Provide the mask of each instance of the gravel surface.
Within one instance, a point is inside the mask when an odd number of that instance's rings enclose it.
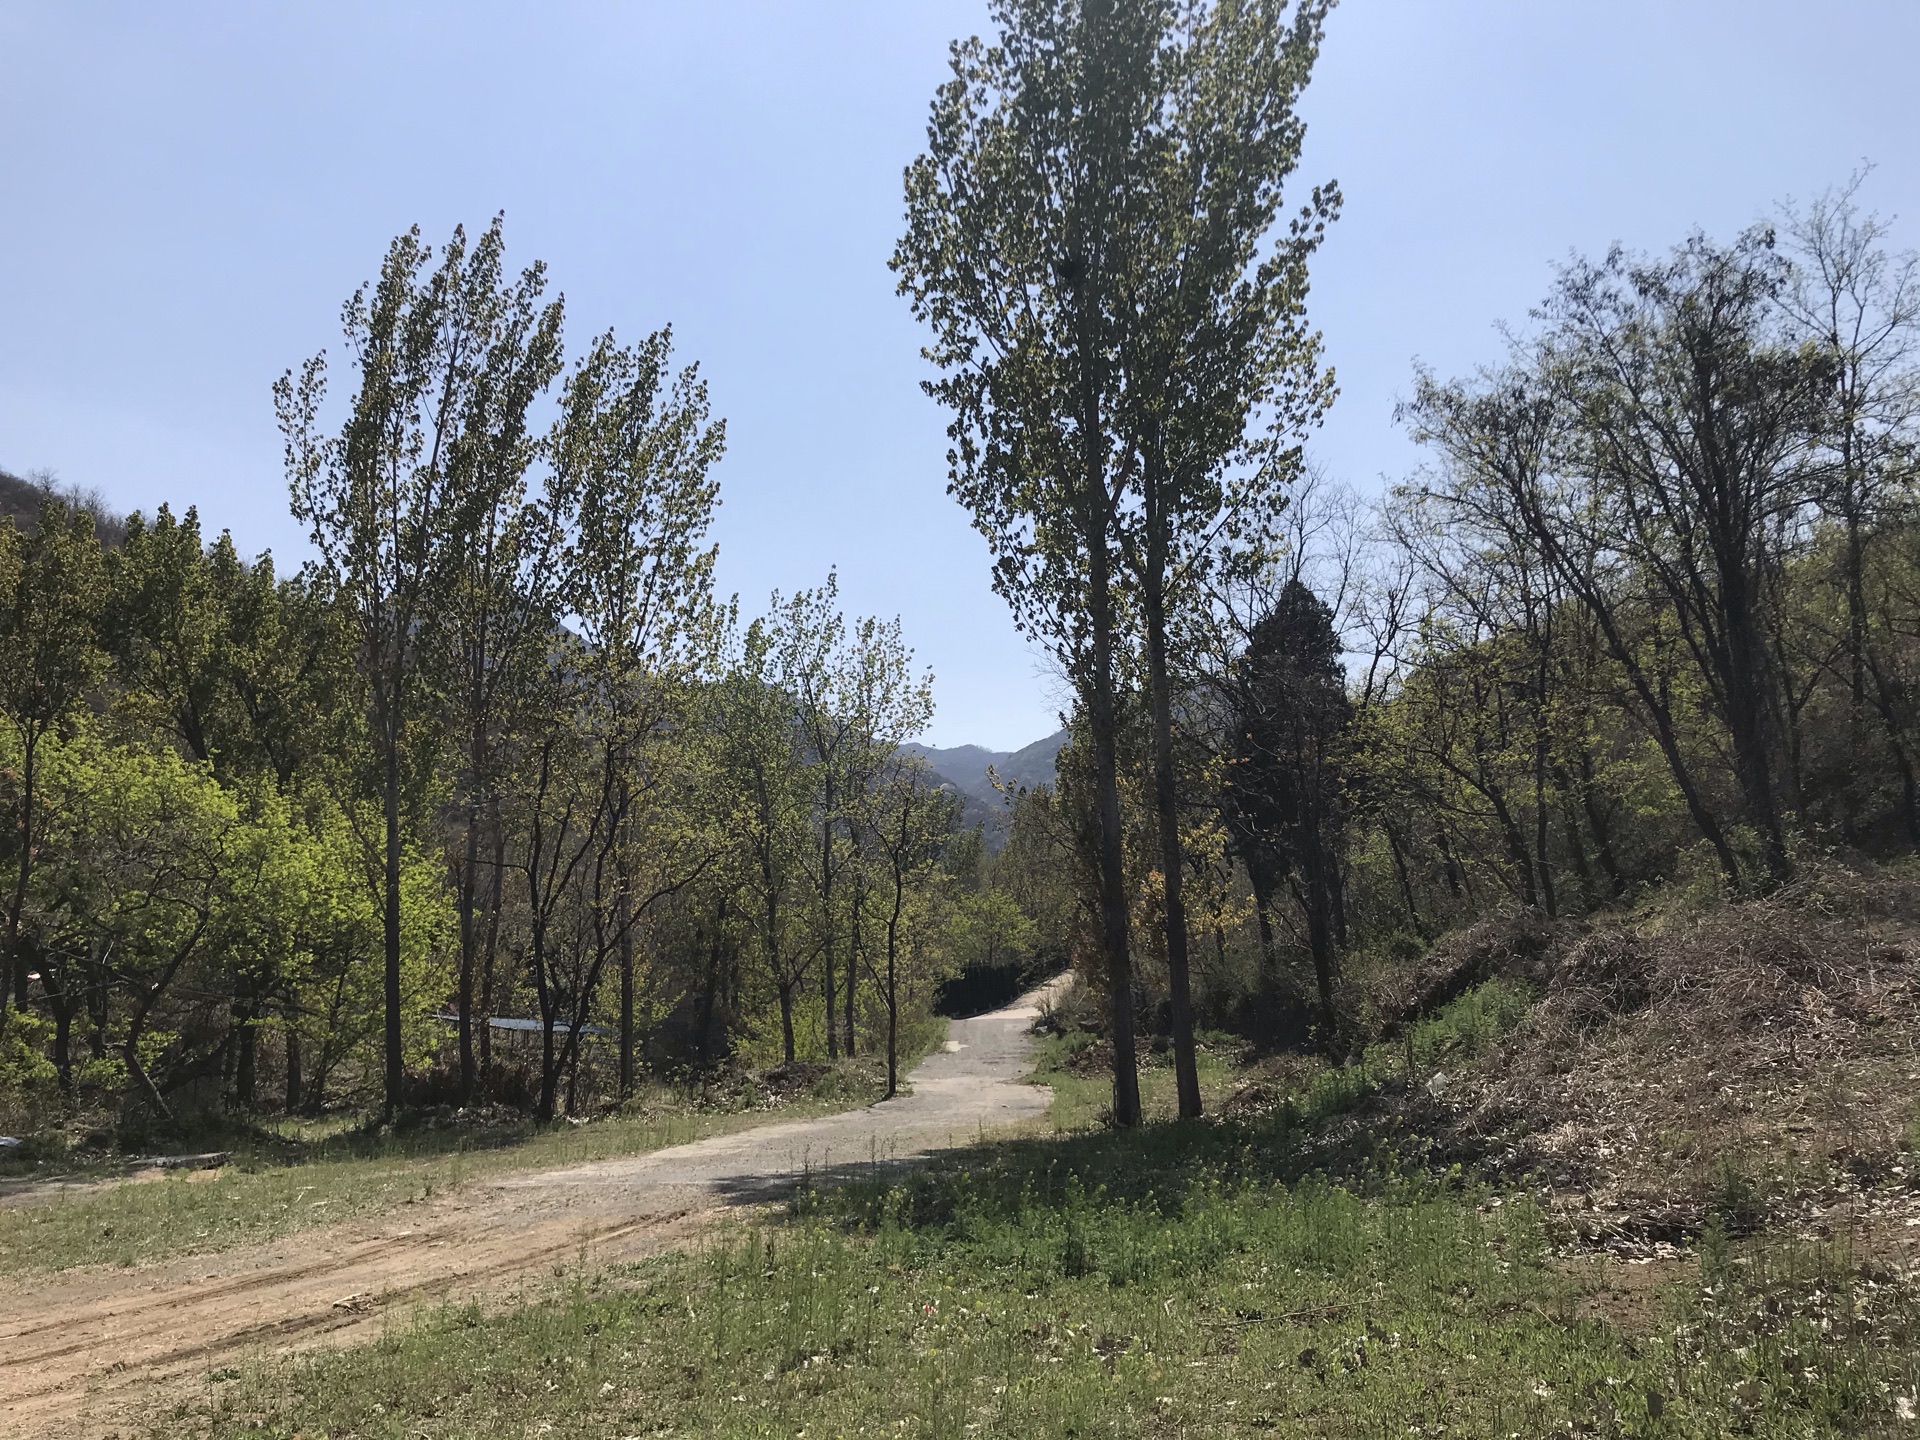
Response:
[[[925,1155],[1046,1114],[1051,1092],[1022,1082],[1031,1064],[1028,1029],[1046,992],[1037,991],[1007,1009],[951,1023],[947,1043],[911,1073],[911,1093],[865,1108],[808,1120],[777,1123],[638,1156],[476,1181],[431,1202],[250,1247],[131,1268],[64,1271],[0,1291],[0,1435],[86,1437],[113,1434],[131,1413],[245,1353],[361,1339],[409,1304],[511,1293],[577,1261],[614,1262],[684,1245],[730,1209],[777,1199],[797,1183]]]

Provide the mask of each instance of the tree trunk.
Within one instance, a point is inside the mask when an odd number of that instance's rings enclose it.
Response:
[[[1094,749],[1098,910],[1109,987],[1114,1050],[1113,1111],[1117,1126],[1136,1127],[1142,1119],[1138,1080],[1128,898],[1125,885],[1122,816],[1117,777],[1117,730],[1114,647],[1115,613],[1112,592],[1112,500],[1107,489],[1106,428],[1102,410],[1102,368],[1105,362],[1096,303],[1088,294],[1092,287],[1086,235],[1076,235],[1069,263],[1079,278],[1073,299],[1076,356],[1077,420],[1081,449],[1076,509],[1088,565],[1087,603],[1090,652],[1078,686],[1086,709]]]
[[[290,1116],[299,1112],[303,1099],[302,1060],[300,1038],[293,1024],[293,1016],[289,1013],[285,1019],[286,1026],[285,1047],[285,1113]]]
[[[1328,884],[1332,934],[1337,950],[1344,951],[1348,945],[1348,902],[1345,871],[1338,853],[1329,851]]]
[[[896,884],[895,905],[888,924],[886,1002],[888,1015],[887,1056],[887,1088],[885,1098],[890,1099],[897,1094],[898,1028],[898,1006],[896,965],[898,920],[902,909],[902,889]]]
[[[1315,971],[1316,989],[1325,1046],[1329,1055],[1336,1055],[1338,1030],[1333,988],[1335,959],[1324,849],[1315,837],[1306,856],[1306,892],[1304,898],[1311,953]]]
[[[793,993],[791,984],[782,983],[778,988],[781,1015],[784,1061],[790,1065],[796,1060],[796,1054],[793,1011]]]
[[[718,902],[714,924],[708,948],[708,960],[701,999],[698,1050],[701,1068],[708,1068],[713,1062],[712,1046],[715,1012],[723,982],[722,965],[727,899],[723,894]]]
[[[696,1051],[700,1068],[706,1070],[712,1063],[712,1035],[719,983],[719,942],[717,932],[708,946],[708,961],[702,983],[698,1012]]]
[[[463,1100],[472,1096],[476,1082],[477,1072],[474,1049],[472,1017],[479,943],[475,910],[479,845],[480,807],[474,802],[468,806],[464,859],[458,892],[460,949],[456,1003],[458,1035],[459,1090]]]
[[[1909,706],[1902,704],[1899,686],[1889,681],[1885,669],[1863,636],[1861,643],[1865,675],[1872,680],[1872,699],[1902,781],[1902,817],[1909,839],[1916,847],[1920,847],[1920,784],[1916,780],[1915,767],[1904,733]]]
[[[1556,765],[1554,776],[1556,794],[1559,801],[1568,854],[1579,888],[1582,907],[1587,911],[1593,910],[1597,902],[1591,869],[1580,832],[1570,778],[1562,766]]]
[[[4,957],[5,971],[0,973],[0,1028],[4,1028],[9,995],[15,1008],[25,1013],[29,1002],[28,968],[19,958],[20,927],[30,875],[35,836],[33,826],[37,771],[38,727],[29,721],[23,740],[19,851],[12,895],[8,906]]]
[[[255,1022],[254,1007],[250,1004],[241,1017],[237,1037],[237,1050],[234,1083],[235,1102],[241,1110],[252,1111],[257,1105],[257,1051],[258,1033]]]
[[[1261,949],[1263,969],[1266,978],[1271,979],[1277,972],[1278,962],[1276,944],[1272,922],[1273,884],[1264,864],[1249,857],[1246,862],[1250,884],[1254,898],[1257,927]]]
[[[633,1096],[636,1078],[635,960],[630,909],[632,902],[630,863],[623,849],[616,861],[620,896],[616,916],[619,923],[618,958],[620,978],[619,1089],[619,1097],[623,1103]]]
[[[76,1007],[67,1002],[65,995],[56,996],[49,992],[55,1019],[53,1058],[59,1091],[68,1097],[73,1093],[71,1036],[71,1024]]]
[[[1129,922],[1125,884],[1121,809],[1117,777],[1117,719],[1113,694],[1112,635],[1113,625],[1104,532],[1093,549],[1094,582],[1090,588],[1093,613],[1093,676],[1087,705],[1095,755],[1098,903],[1110,996],[1110,1013],[1114,1047],[1113,1106],[1115,1124],[1124,1127],[1136,1126],[1142,1121],[1138,1081]]]
[[[1546,915],[1551,919],[1557,916],[1558,904],[1550,855],[1550,809],[1547,798],[1548,744],[1545,728],[1542,724],[1536,732],[1534,767],[1534,862],[1538,874],[1541,896]],[[1542,688],[1545,683],[1543,666]]]
[[[828,1061],[836,1060],[838,1053],[836,1003],[837,999],[832,902],[833,815],[834,791],[831,773],[832,760],[824,754],[821,758],[827,774],[823,788],[823,810],[821,852],[821,902],[824,1016],[825,1035]]]
[[[1772,689],[1759,623],[1744,566],[1728,565],[1722,570],[1722,594],[1728,620],[1727,722],[1734,755],[1735,769],[1749,819],[1761,833],[1766,880],[1769,887],[1787,879],[1791,873],[1771,756]]]
[[[1149,682],[1154,738],[1155,803],[1160,839],[1165,932],[1178,1110],[1182,1119],[1198,1118],[1202,1112],[1193,1026],[1188,933],[1183,891],[1184,855],[1180,837],[1171,716],[1171,684],[1168,668],[1164,590],[1168,540],[1157,465],[1150,461],[1146,477],[1148,552],[1145,598]]]
[[[504,893],[505,855],[505,833],[496,807],[490,807],[493,836],[491,878],[481,981],[479,1068],[483,1083],[490,1072],[495,981],[499,923]]]
[[[853,910],[850,918],[849,945],[846,953],[844,998],[844,1032],[845,1054],[852,1059],[856,1053],[856,984],[859,971],[859,921],[858,917],[859,891],[856,885],[853,895]]]
[[[822,1000],[827,1057],[830,1062],[838,1058],[838,989],[831,955],[823,953],[822,975],[823,979]]]
[[[1480,767],[1481,779],[1478,787],[1486,797],[1493,811],[1517,879],[1520,898],[1525,908],[1534,909],[1539,905],[1531,854],[1527,842],[1501,792],[1482,763]]]
[[[384,896],[383,917],[384,939],[384,1088],[383,1118],[389,1122],[397,1115],[403,1100],[403,1042],[401,1020],[401,845],[399,814],[399,734],[397,717],[390,712],[384,719],[383,738],[385,743],[383,792],[385,833]]]
[[[557,1098],[558,1074],[555,1053],[555,1020],[552,1007],[543,996],[542,1003],[542,1049],[540,1087],[536,1107],[536,1118],[543,1122],[550,1122],[555,1118]]]
[[[1681,752],[1669,708],[1655,698],[1637,664],[1623,658],[1624,651],[1616,650],[1615,657],[1627,666],[1637,692],[1654,720],[1656,738],[1695,823],[1714,850],[1725,880],[1729,888],[1738,889],[1741,881],[1737,859],[1723,829],[1708,807]]]
[[[1867,673],[1866,642],[1867,611],[1864,588],[1864,546],[1853,469],[1851,425],[1843,428],[1843,466],[1846,474],[1845,507],[1844,587],[1847,607],[1847,647],[1850,664],[1849,687],[1849,754],[1857,757],[1865,754]],[[1857,818],[1859,799],[1857,787],[1849,785],[1842,829],[1850,845],[1858,841]]]
[[[1165,587],[1167,572],[1167,517],[1162,499],[1162,478],[1157,461],[1148,461],[1146,480],[1146,672],[1154,710],[1154,811],[1160,823],[1160,866],[1167,932],[1167,996],[1173,1022],[1173,1082],[1178,1093],[1181,1119],[1200,1118],[1200,1063],[1194,1051],[1194,1013],[1192,1009],[1192,978],[1187,953],[1187,900],[1182,890],[1188,863],[1181,845],[1181,812],[1173,772],[1173,683],[1167,674],[1167,613]]]
[[[892,960],[889,964],[889,982],[887,1052],[887,1086],[884,1099],[893,1099],[898,1091],[898,1006],[892,991]]]
[[[1610,599],[1597,582],[1568,555],[1554,527],[1541,511],[1537,501],[1517,491],[1524,523],[1540,549],[1601,630],[1608,651],[1624,671],[1653,724],[1656,739],[1695,824],[1714,850],[1728,887],[1738,889],[1741,879],[1737,859],[1722,827],[1706,803],[1680,747],[1670,706],[1657,694],[1639,660],[1618,627]]]
[[[577,1114],[577,1085],[581,1052],[581,1021],[570,1026],[568,1040],[564,1050],[561,1063],[567,1077],[566,1086],[566,1110],[570,1117]]]
[[[1916,781],[1915,769],[1893,721],[1889,717],[1886,722],[1890,745],[1902,782],[1902,816],[1909,840],[1915,847],[1920,847],[1920,782]]]
[[[1579,754],[1580,775],[1579,796],[1602,869],[1606,872],[1613,895],[1617,898],[1626,892],[1627,884],[1612,843],[1611,830],[1597,793],[1597,783],[1590,754],[1583,745]]]
[[[141,1063],[138,1052],[139,1042],[144,1033],[146,1015],[143,1011],[135,1016],[122,1043],[122,1058],[139,1091],[164,1123],[170,1126],[174,1123],[174,1116],[161,1093]]]
[[[1436,825],[1434,833],[1436,847],[1442,858],[1443,874],[1451,896],[1456,899],[1467,898],[1467,882],[1464,870],[1454,852],[1443,825]]]
[[[1387,840],[1404,906],[1410,922],[1419,936],[1424,940],[1432,938],[1418,910],[1405,853],[1405,849],[1397,830],[1391,823],[1382,823]]]
[[[107,1038],[107,1028],[110,1017],[109,981],[104,965],[95,965],[91,969],[86,999],[88,1018],[87,1042],[90,1056],[96,1060],[105,1059],[111,1053]]]

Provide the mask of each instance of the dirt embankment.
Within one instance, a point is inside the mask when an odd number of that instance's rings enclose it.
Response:
[[[1400,1101],[1406,1131],[1431,1139],[1441,1157],[1478,1163],[1489,1176],[1528,1177],[1542,1186],[1571,1242],[1643,1257],[1696,1234],[1712,1215],[1732,1233],[1770,1227],[1813,1238],[1847,1234],[1860,1243],[1920,1250],[1920,900],[1920,873],[1862,874],[1836,868],[1816,872],[1767,899],[1693,911],[1658,910],[1581,925],[1550,925],[1533,916],[1484,922],[1442,943],[1400,996],[1409,1018],[1495,975],[1525,981],[1541,998],[1507,1042],[1447,1077],[1439,1095],[1424,1088]]]
[[[1039,1117],[1049,1105],[1049,1092],[1020,1082],[1029,1067],[1028,1027],[1037,1013],[1038,993],[1007,1009],[953,1023],[948,1043],[913,1072],[910,1095],[820,1119],[779,1123],[635,1157],[476,1182],[426,1205],[224,1253],[129,1269],[90,1268],[0,1289],[0,1435],[100,1437],[165,1386],[188,1383],[254,1347],[285,1349],[363,1335],[411,1303],[511,1292],[576,1261],[612,1262],[676,1247],[729,1209],[778,1198],[800,1180],[971,1142],[990,1129]]]

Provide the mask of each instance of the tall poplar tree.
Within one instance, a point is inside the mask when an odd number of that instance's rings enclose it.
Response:
[[[384,825],[379,850],[384,946],[384,1109],[390,1117],[401,1103],[403,1072],[401,1009],[403,817],[415,775],[429,766],[437,714],[424,682],[425,661],[438,641],[464,545],[503,472],[485,463],[491,447],[517,423],[502,407],[531,405],[537,388],[519,383],[527,362],[526,320],[545,280],[538,265],[511,282],[503,281],[503,230],[498,217],[471,248],[461,228],[437,255],[414,228],[392,242],[377,283],[357,290],[342,310],[342,328],[360,381],[338,433],[323,433],[328,368],[323,351],[274,386],[295,516],[309,525],[323,581],[354,621],[359,672],[366,690],[374,777]]]
[[[476,978],[482,961],[491,973],[505,855],[499,817],[503,744],[527,689],[529,668],[540,662],[563,609],[569,576],[563,551],[567,535],[552,511],[551,494],[528,495],[527,475],[542,450],[542,438],[529,423],[532,403],[549,389],[562,365],[561,306],[539,304],[540,286],[522,283],[505,298],[493,339],[494,355],[474,393],[463,456],[468,522],[447,539],[452,549],[443,639],[450,724],[466,753],[461,785],[466,830],[456,883],[460,953],[455,997],[461,1092],[470,1095],[477,1080],[473,1026]],[[481,858],[483,832],[490,830],[491,856]]]
[[[1129,260],[1130,321],[1117,337],[1128,380],[1127,442],[1138,458],[1140,533],[1128,556],[1143,623],[1179,1113],[1190,1118],[1202,1112],[1192,1022],[1173,717],[1175,681],[1169,643],[1169,612],[1202,596],[1208,571],[1231,551],[1262,551],[1302,459],[1298,438],[1332,400],[1331,376],[1319,368],[1320,338],[1306,328],[1307,265],[1339,203],[1336,189],[1319,187],[1283,234],[1275,235],[1284,183],[1296,167],[1305,129],[1293,108],[1317,55],[1327,4],[1301,3],[1286,20],[1287,0],[1169,5],[1155,108],[1141,138],[1146,196],[1121,255]]]
[[[1338,198],[1325,190],[1279,244],[1268,236],[1302,133],[1291,107],[1317,49],[1326,4],[1302,4],[1287,23],[1285,0],[997,0],[1000,43],[959,42],[930,118],[927,151],[907,171],[908,227],[892,261],[916,313],[935,333],[926,355],[942,372],[927,390],[951,410],[950,492],[970,509],[995,554],[994,582],[1024,632],[1050,646],[1072,681],[1092,745],[1097,891],[1115,1042],[1114,1116],[1123,1126],[1139,1122],[1130,947],[1117,768],[1118,651],[1129,644],[1127,590],[1136,588],[1145,617],[1158,732],[1171,969],[1182,1113],[1198,1113],[1173,807],[1165,616],[1172,583],[1225,532],[1251,533],[1287,471],[1248,449],[1246,423],[1266,406],[1290,422],[1322,405],[1312,340],[1300,326],[1305,262]],[[1250,481],[1235,487],[1221,467],[1246,457]]]
[[[678,827],[665,844],[657,831],[685,787],[684,760],[672,747],[691,721],[693,686],[713,669],[734,607],[715,603],[712,577],[718,548],[706,538],[720,499],[711,471],[725,451],[725,420],[712,418],[706,386],[694,364],[673,372],[671,331],[663,328],[632,348],[617,345],[610,334],[597,340],[570,380],[554,438],[556,486],[576,508],[570,568],[576,576],[570,608],[586,647],[588,679],[604,712],[603,765],[608,802],[617,817],[611,852],[612,877],[602,876],[595,921],[617,954],[619,973],[619,1089],[630,1096],[636,1080],[635,931],[655,898],[675,892],[710,863],[709,847]]]

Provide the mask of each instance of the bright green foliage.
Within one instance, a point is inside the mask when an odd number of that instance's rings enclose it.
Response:
[[[902,1012],[909,1009],[918,980],[922,988],[933,978],[928,960],[931,916],[926,913],[939,861],[955,825],[956,798],[936,786],[921,761],[902,755],[878,779],[865,801],[864,830],[879,870],[874,907],[885,939],[867,963],[886,1011],[887,1094],[890,1098],[898,1089]],[[943,939],[952,946],[951,928]]]
[[[955,904],[949,932],[954,961],[961,968],[997,969],[1031,952],[1037,935],[1037,926],[1008,891],[992,887],[967,894]]]
[[[254,1034],[277,1018],[311,1047],[317,1088],[343,1060],[365,1061],[378,1009],[378,923],[360,849],[343,817],[321,803],[303,812],[266,784],[224,788],[207,766],[167,748],[123,745],[103,738],[97,725],[80,724],[70,736],[45,743],[41,767],[47,812],[22,919],[52,1019],[52,1066],[63,1091],[109,1093],[128,1083],[164,1118],[179,1086],[244,1080],[225,1058],[233,1023]],[[434,867],[416,855],[408,859],[403,917],[403,984],[407,1034],[416,1059],[424,1057],[437,1039],[427,1021],[441,986],[435,963],[446,911]],[[202,996],[233,996],[235,1015],[209,1011]]]
[[[802,738],[793,728],[791,703],[778,686],[771,640],[766,628],[757,621],[746,631],[738,659],[711,693],[709,771],[720,824],[735,842],[728,879],[739,901],[740,921],[777,1007],[781,1053],[789,1061],[798,1055],[797,1007],[814,958],[808,943],[806,867],[814,845],[810,814],[814,790]]]
[[[265,1031],[294,1038],[304,1059],[304,1109],[317,1110],[325,1102],[329,1081],[343,1071],[357,1081],[377,1072],[383,1045],[378,893],[367,882],[362,834],[374,817],[364,813],[356,824],[339,810],[320,801],[305,816],[290,812],[282,928],[272,940],[285,984],[275,988],[285,996],[278,1025]],[[448,987],[447,964],[453,919],[440,859],[416,843],[403,854],[400,918],[403,1057],[410,1067],[424,1067],[437,1057],[444,1035],[437,1018]],[[270,815],[277,800],[262,796],[259,802]]]
[[[737,1010],[768,1008],[743,1028],[748,1052],[790,1061],[805,1055],[854,1054],[863,1033],[869,1046],[890,1032],[914,1031],[932,996],[930,984],[916,987],[903,1011],[889,1009],[886,986],[861,986],[885,975],[890,922],[899,962],[903,919],[889,917],[896,897],[906,918],[928,913],[910,902],[916,889],[936,879],[918,859],[907,867],[908,887],[897,894],[881,828],[900,744],[923,729],[931,715],[931,676],[916,673],[898,623],[865,618],[848,625],[837,606],[837,580],[831,573],[822,587],[772,599],[768,612],[736,636],[723,678],[704,689],[693,759],[708,832],[725,837],[710,867],[679,907],[679,922],[704,938],[705,964],[696,981],[706,1013],[731,989]],[[806,1004],[817,979],[821,1005]],[[952,817],[942,809],[944,846]],[[699,1026],[710,1049],[710,1019]]]

